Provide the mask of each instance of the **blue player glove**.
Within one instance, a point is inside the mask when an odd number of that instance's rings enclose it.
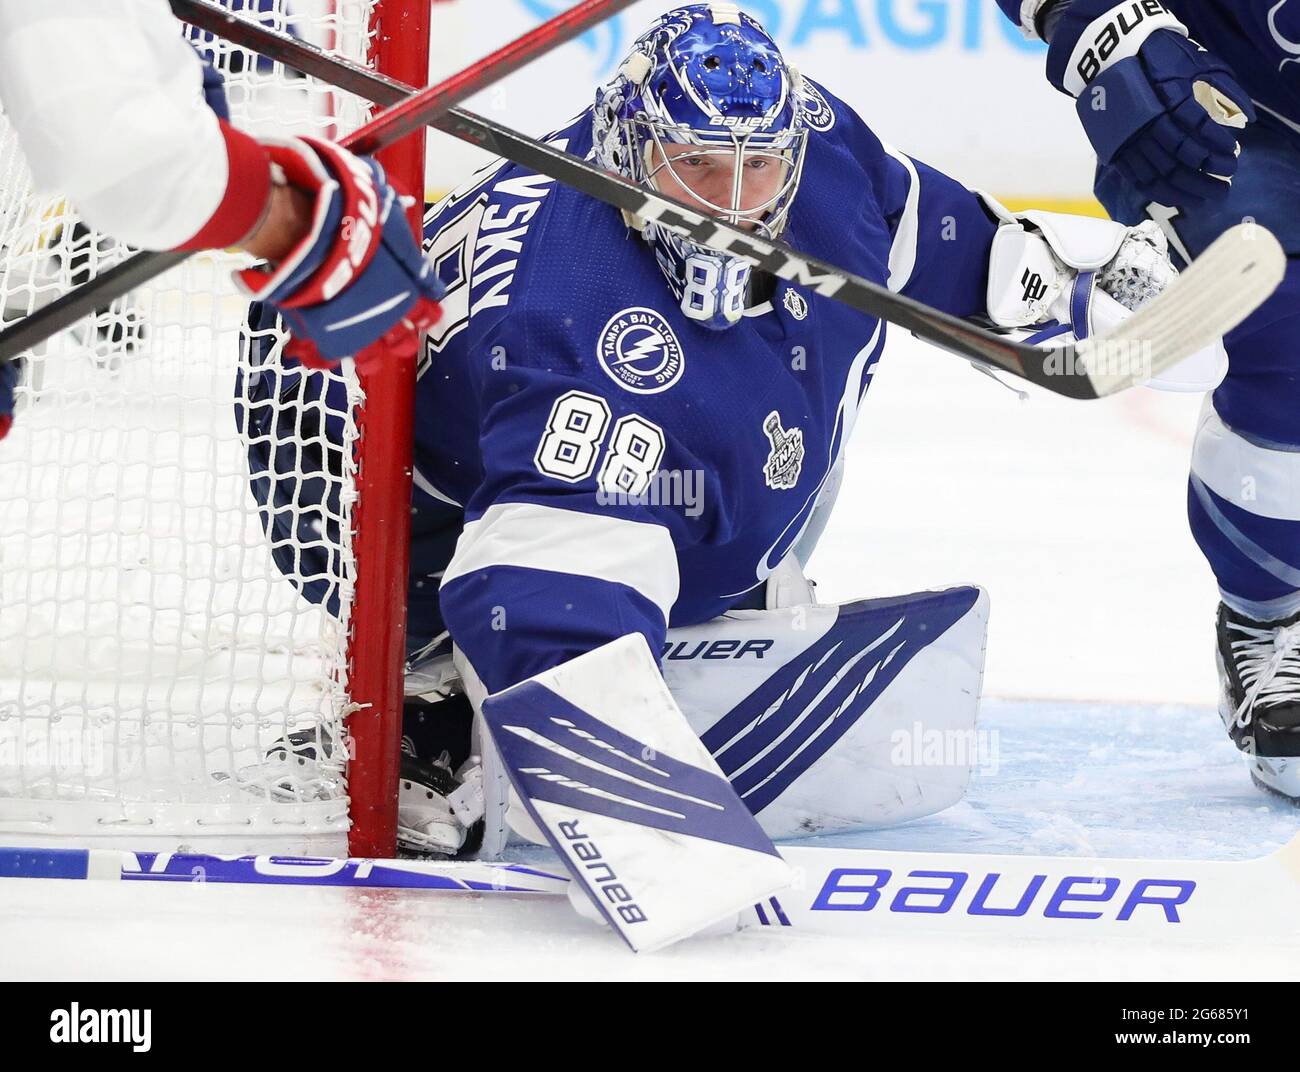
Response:
[[[14,361],[0,363],[0,439],[4,439],[12,425],[15,401],[14,396],[18,375],[18,367]]]
[[[239,279],[255,298],[277,307],[294,338],[286,347],[286,355],[314,368],[331,367],[346,355],[356,355],[378,340],[393,345],[437,322],[442,289],[403,212],[406,201],[386,179],[382,166],[370,158],[355,156],[333,143],[310,138],[264,141],[273,163],[282,170],[288,183],[314,196],[315,206],[311,230],[288,256],[272,270],[253,268],[239,272]]]
[[[1072,0],[1052,31],[1048,57],[1048,75],[1054,86],[1078,98],[1077,110],[1103,170],[1113,169],[1148,199],[1167,206],[1184,207],[1225,197],[1230,187],[1240,149],[1235,132],[1256,118],[1250,98],[1227,66],[1188,37],[1186,28],[1157,0],[1115,4],[1113,0]]]

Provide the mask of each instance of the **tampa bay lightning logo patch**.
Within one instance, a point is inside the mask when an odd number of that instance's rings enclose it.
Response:
[[[798,481],[805,453],[803,432],[798,428],[784,429],[778,412],[773,410],[764,421],[764,431],[770,441],[771,449],[764,467],[764,475],[767,486],[774,490],[789,490],[794,488]]]
[[[836,121],[836,116],[828,101],[816,85],[807,79],[803,79],[799,90],[802,115],[805,124],[812,129],[823,133],[832,129]]]
[[[604,327],[597,342],[597,357],[602,368],[620,387],[637,394],[655,394],[668,390],[679,380],[684,370],[684,355],[681,344],[671,326],[661,314],[649,308],[633,307],[615,314]]]

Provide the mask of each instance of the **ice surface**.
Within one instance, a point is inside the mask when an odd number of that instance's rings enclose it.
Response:
[[[861,834],[809,839],[802,844],[905,850],[921,847],[937,851],[1086,856],[1237,860],[1261,856],[1289,841],[1300,827],[1300,808],[1256,789],[1213,708],[992,700],[984,703],[980,719],[981,759],[965,801],[940,814],[899,827]]]

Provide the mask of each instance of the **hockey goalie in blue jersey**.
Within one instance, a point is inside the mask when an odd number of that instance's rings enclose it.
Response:
[[[1096,194],[1113,218],[1128,225],[1151,219],[1164,227],[1177,261],[1186,264],[1230,226],[1252,219],[1276,233],[1288,255],[1287,276],[1272,297],[1224,340],[1228,361],[1181,386],[1213,391],[1200,415],[1187,494],[1192,532],[1216,575],[1222,597],[1216,622],[1221,716],[1258,784],[1300,802],[1300,417],[1300,172],[1300,0],[998,0],[1004,11],[1028,33],[1049,40],[1047,75],[1057,88],[1077,97],[1080,120],[1097,152]]]
[[[885,324],[508,163],[488,166],[426,215],[426,246],[446,293],[418,373],[408,689],[439,701],[407,712],[408,748],[426,763],[442,749],[419,743],[459,707],[480,715],[474,759],[444,759],[433,805],[403,807],[403,847],[455,853],[483,836],[484,852],[500,848],[509,826],[556,843],[554,814],[598,799],[624,810],[598,821],[658,824],[691,845],[712,841],[765,858],[771,839],[896,823],[949,806],[964,793],[973,757],[952,744],[971,740],[982,674],[987,598],[976,586],[820,607],[801,571],[834,503],[846,443],[885,345]],[[672,9],[641,38],[591,108],[551,138],[554,145],[737,225],[772,235],[931,306],[1035,337],[1082,336],[1114,324],[1174,278],[1157,229],[1039,213],[1018,216],[884,143],[833,93],[791,69],[760,25],[728,3]],[[256,444],[275,435],[267,391],[303,399],[301,418],[339,412],[345,401],[313,374],[277,372],[275,352],[242,404],[265,522],[282,539],[337,515],[337,465],[300,457],[288,472],[271,469]],[[649,724],[684,717],[704,751],[691,762],[721,826],[678,828],[688,819],[639,797],[652,774],[628,771],[665,746]],[[551,703],[570,713],[541,725],[535,712]]]

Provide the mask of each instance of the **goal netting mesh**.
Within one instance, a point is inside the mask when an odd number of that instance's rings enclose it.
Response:
[[[342,852],[348,823],[345,785],[348,615],[354,562],[347,546],[355,464],[351,449],[342,452],[344,491],[333,525],[315,525],[322,541],[333,528],[343,535],[326,576],[300,560],[301,528],[276,556],[337,599],[337,617],[302,598],[275,562],[250,489],[247,451],[234,418],[237,370],[249,361],[247,303],[229,280],[238,256],[202,254],[28,354],[21,363],[14,430],[0,445],[0,843],[195,844],[233,852],[269,848]],[[0,319],[12,323],[132,252],[82,224],[64,199],[35,193],[11,130],[0,111]],[[224,71],[233,122],[254,134],[313,133],[334,139],[366,120],[364,103],[206,34],[186,33]],[[269,24],[337,54],[364,63],[372,31],[372,4],[366,0],[227,0]],[[300,451],[324,423],[307,421],[269,449]],[[315,755],[314,763],[276,749],[291,733]],[[354,406],[362,398],[351,376],[344,383]]]

